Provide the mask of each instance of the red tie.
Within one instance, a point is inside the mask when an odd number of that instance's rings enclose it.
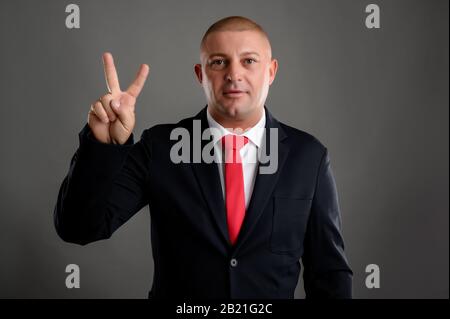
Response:
[[[248,138],[243,136],[229,134],[222,137],[222,143],[225,147],[225,195],[227,218],[227,222],[230,240],[233,246],[237,238],[245,215],[245,199],[244,184],[242,162],[239,150],[248,142]]]

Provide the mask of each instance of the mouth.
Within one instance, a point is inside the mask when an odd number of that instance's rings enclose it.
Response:
[[[245,91],[237,90],[225,90],[227,91],[223,91],[223,95],[230,98],[234,98],[242,96],[246,94],[246,92]]]

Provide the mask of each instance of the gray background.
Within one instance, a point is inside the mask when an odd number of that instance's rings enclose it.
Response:
[[[83,247],[65,243],[57,237],[51,220],[59,187],[69,168],[69,162],[78,145],[78,133],[85,124],[90,103],[106,92],[100,53],[110,50],[115,57],[122,86],[128,86],[141,62],[151,64],[150,76],[138,101],[135,134],[138,138],[144,129],[158,123],[173,122],[196,113],[206,104],[203,92],[194,77],[193,66],[198,60],[198,46],[203,33],[216,20],[229,15],[245,15],[255,20],[267,30],[280,65],[277,78],[271,88],[267,105],[279,120],[315,135],[329,148],[340,197],[347,256],[354,271],[354,298],[449,298],[449,186],[448,1],[374,1],[381,7],[381,29],[366,29],[364,22],[366,1],[75,1],[81,8],[81,29],[68,30],[65,26],[67,1],[8,1],[0,2],[0,88],[1,92],[0,225],[0,298],[145,298],[152,282],[153,264],[150,247],[150,219],[147,207],[116,232],[111,239]],[[72,262],[81,267],[81,288],[69,290],[65,286],[65,266]],[[379,264],[381,271],[381,288],[369,290],[365,286],[365,266],[372,263]],[[304,297],[301,281],[295,296]]]

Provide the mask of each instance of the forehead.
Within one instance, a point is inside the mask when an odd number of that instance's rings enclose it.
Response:
[[[247,30],[243,31],[216,31],[209,34],[205,40],[204,44],[201,49],[201,57],[207,57],[213,54],[218,54],[231,55],[238,54],[245,52],[256,52],[260,55],[270,55],[270,44],[267,38],[260,32],[256,30]]]

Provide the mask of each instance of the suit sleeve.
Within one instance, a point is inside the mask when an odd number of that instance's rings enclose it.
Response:
[[[146,130],[138,143],[133,144],[133,134],[124,145],[105,144],[96,140],[87,123],[79,134],[79,147],[72,158],[69,170],[60,187],[56,205],[54,211],[54,223],[57,233],[64,241],[84,245],[96,241],[109,238],[117,229],[148,203],[146,193],[146,181],[149,175],[151,143],[144,137]]]
[[[311,212],[305,237],[304,253],[302,260],[304,267],[304,273],[303,273],[306,298],[352,298],[352,272],[348,264],[344,251],[344,243],[341,231],[341,219],[336,186],[330,163],[330,159],[326,147],[321,161],[317,178],[316,188],[312,204]]]

